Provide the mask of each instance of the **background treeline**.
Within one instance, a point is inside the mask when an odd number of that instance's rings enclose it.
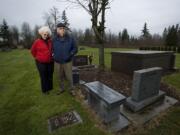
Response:
[[[128,30],[126,28],[121,31],[117,34],[112,33],[111,31],[107,31],[105,37],[105,42],[106,40],[105,47],[126,47],[124,48],[131,47],[137,48],[140,47],[152,47],[171,46],[180,46],[180,28],[178,24],[176,25],[169,26],[169,27],[164,29],[164,31],[161,35],[159,34],[150,34],[148,27],[147,29],[147,24],[145,23],[141,31],[142,34],[139,37],[130,35],[128,32]],[[87,28],[85,31],[80,30],[78,31],[74,30],[72,31],[78,40],[80,44],[85,45],[91,46],[93,47],[97,47],[96,43],[95,45],[95,40],[94,35],[92,30]]]
[[[30,23],[24,22],[22,25],[20,30],[17,26],[9,26],[5,19],[2,23],[1,25],[0,23],[0,48],[2,48],[6,50],[11,49],[20,48],[24,48],[29,49],[31,46],[34,40],[39,37],[38,32],[39,26],[35,26],[32,30],[31,28],[29,24]]]
[[[128,29],[124,28],[123,30],[118,33],[114,33],[109,30],[106,30],[105,37],[105,47],[113,48],[114,47],[137,48],[148,50],[147,47],[152,50],[153,47],[160,48],[164,46],[170,47],[179,47],[180,45],[180,28],[178,24],[170,26],[166,28],[164,28],[164,30],[162,34],[151,34],[149,29],[148,28],[147,23],[144,23],[141,30],[141,35],[139,36],[133,36],[128,33]],[[38,30],[40,26],[37,25],[32,28],[28,22],[24,22],[20,27],[15,26],[9,26],[7,21],[5,19],[1,21],[0,22],[0,48],[6,49],[13,48],[25,48],[29,49],[31,46],[34,40],[39,37],[38,32]],[[70,29],[69,30],[70,34],[74,36],[77,41],[78,45],[82,45],[93,47],[98,47],[95,40],[95,36],[92,29],[90,28],[86,28],[85,30],[77,29],[70,28],[70,25],[68,21],[68,19],[65,10],[60,13],[58,9],[54,7],[47,12],[43,15],[44,23],[46,25],[51,29],[53,35],[51,36],[54,36],[56,32],[56,26],[58,22],[64,22]]]

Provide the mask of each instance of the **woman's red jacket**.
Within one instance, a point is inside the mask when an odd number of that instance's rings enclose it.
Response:
[[[52,41],[49,39],[47,42],[47,43],[42,39],[38,39],[35,41],[34,42],[31,48],[31,53],[36,60],[43,63],[49,63],[53,61],[52,56]]]

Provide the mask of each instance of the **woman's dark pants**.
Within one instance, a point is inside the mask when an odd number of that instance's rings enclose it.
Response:
[[[36,60],[36,65],[39,72],[40,77],[41,81],[41,88],[43,93],[45,93],[53,89],[53,76],[54,66],[54,62],[48,63],[41,63],[37,61]]]

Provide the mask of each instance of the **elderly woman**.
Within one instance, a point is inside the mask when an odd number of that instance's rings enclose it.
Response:
[[[50,38],[51,34],[51,32],[49,28],[45,26],[43,27],[41,27],[38,31],[41,37],[40,39],[35,40],[31,48],[31,53],[33,56],[35,60],[37,68],[38,69],[41,81],[41,88],[43,93],[45,94],[49,94],[49,91],[53,89],[53,79],[54,63],[52,57],[52,42]]]

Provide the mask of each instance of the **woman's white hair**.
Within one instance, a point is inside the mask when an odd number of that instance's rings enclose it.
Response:
[[[38,31],[39,34],[42,35],[47,32],[48,32],[48,35],[51,36],[51,31],[49,27],[47,26],[42,26]]]

